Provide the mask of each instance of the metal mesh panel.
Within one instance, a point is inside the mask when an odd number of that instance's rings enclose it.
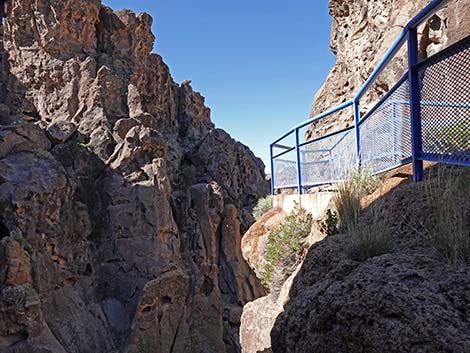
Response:
[[[304,185],[313,185],[338,181],[346,179],[347,174],[350,168],[355,165],[355,137],[353,131],[350,129],[346,131],[336,133],[330,136],[317,141],[314,141],[300,148],[302,172],[302,181]]]
[[[409,88],[408,81],[404,80],[403,82],[394,87],[386,97],[374,107],[361,123],[360,128],[361,154],[362,165],[368,168],[373,174],[382,171],[398,166],[408,161],[411,157],[411,137],[410,120],[409,97]]]
[[[421,104],[421,121],[423,158],[447,161],[466,164],[470,163],[470,36],[462,41],[420,64],[418,68],[418,74],[420,78]]]
[[[274,175],[274,187],[276,188],[297,187],[297,173],[296,156],[296,152],[297,151],[293,150],[273,159]]]
[[[418,75],[420,95],[420,113],[422,148],[422,155],[417,157],[422,159],[470,166],[470,36],[413,67],[413,74]],[[410,101],[409,83],[405,75],[377,104],[366,113],[359,125],[360,149],[362,164],[374,175],[412,161],[411,140]],[[342,181],[347,178],[349,170],[356,165],[356,151],[355,130],[351,128],[327,135],[331,128],[328,120],[322,120],[316,124],[315,129],[309,127],[310,134],[305,133],[306,139],[324,135],[299,146],[302,187]],[[277,145],[275,147],[285,151],[273,159],[275,188],[297,187],[297,176],[296,149],[290,144]]]

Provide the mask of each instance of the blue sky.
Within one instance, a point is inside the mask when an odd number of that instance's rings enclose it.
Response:
[[[153,31],[156,37],[154,50],[161,55],[170,68],[173,78],[178,82],[187,79],[191,79],[193,88],[205,96],[207,105],[211,108],[213,122],[230,133],[235,138],[250,147],[269,166],[269,144],[292,126],[307,119],[314,94],[324,81],[335,59],[329,48],[331,19],[328,13],[328,0],[299,0],[295,1],[275,0],[169,0],[104,0],[103,3],[115,9],[130,8],[136,12],[145,11],[154,17]]]

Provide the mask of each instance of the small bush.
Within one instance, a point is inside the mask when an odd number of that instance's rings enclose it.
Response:
[[[326,213],[326,220],[320,223],[320,231],[324,234],[328,236],[333,235],[338,233],[338,219],[337,212],[333,211],[329,208]]]
[[[253,211],[253,215],[256,220],[258,220],[267,212],[273,207],[273,198],[272,194],[267,196],[259,199],[256,206],[254,207]]]
[[[271,281],[274,270],[285,263],[287,259],[294,257],[297,258],[303,247],[303,241],[309,234],[311,230],[313,222],[313,217],[304,209],[297,206],[295,208],[291,213],[286,216],[280,225],[276,230],[270,232],[268,236],[268,244],[266,252],[266,262],[263,275],[263,282],[266,284]]]
[[[361,198],[368,194],[372,193],[379,185],[379,179],[371,174],[367,168],[361,168],[363,169],[354,170],[350,173],[347,180],[338,185],[338,191],[333,200],[334,205],[338,214],[339,224],[339,230],[344,231],[348,231],[356,226],[361,209]]]
[[[468,129],[468,122],[462,120],[462,121],[444,126],[438,126],[433,129],[432,133],[435,138],[435,143],[439,145],[440,148],[451,149],[455,151],[455,152],[460,151],[464,152],[470,149],[470,129]]]
[[[454,265],[458,265],[464,263],[470,264],[470,175],[462,175],[454,174],[452,168],[439,167],[435,180],[428,179],[424,184],[426,199],[429,208],[434,209],[434,215],[428,222],[426,231],[429,235],[431,246],[436,252],[440,256],[448,262]]]
[[[349,173],[348,178],[359,192],[361,197],[372,193],[379,187],[380,183],[380,179],[376,176],[372,175],[371,171],[366,167],[362,167],[360,168],[354,169]]]

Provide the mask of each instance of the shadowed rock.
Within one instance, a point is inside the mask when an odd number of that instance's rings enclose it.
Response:
[[[251,210],[257,199],[268,192],[263,163],[247,148],[213,125],[203,97],[192,89],[188,82],[179,85],[173,81],[168,68],[159,55],[151,52],[154,42],[151,16],[124,10],[115,12],[98,1],[73,0],[5,1],[0,52],[0,217],[2,223],[0,249],[0,351],[29,353],[190,352],[240,352],[238,333],[241,306],[265,292],[241,256],[239,246],[242,232],[253,222]]]

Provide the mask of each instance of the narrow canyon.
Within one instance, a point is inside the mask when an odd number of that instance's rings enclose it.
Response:
[[[309,228],[300,251],[266,281],[266,262],[269,235],[283,223],[288,215],[279,208],[271,208],[256,220],[252,209],[271,192],[264,164],[250,149],[213,124],[203,96],[192,89],[190,81],[175,82],[162,57],[154,51],[153,20],[149,14],[109,8],[99,0],[1,0],[0,5],[0,305],[0,353],[405,353],[470,352],[470,282],[467,265],[456,269],[435,259],[425,248],[424,221],[432,211],[416,207],[422,196],[409,182],[408,166],[385,176],[381,188],[364,198],[364,222],[370,225],[374,203],[380,202],[394,216],[389,219],[396,234],[394,252],[356,262],[346,255],[347,239],[343,233],[327,236],[320,226],[326,215],[305,221]],[[429,2],[425,0],[328,0],[332,23],[330,47],[337,60],[314,99],[311,117],[353,97],[407,22]],[[425,22],[418,35],[422,60],[470,35],[470,0],[454,0]],[[406,50],[400,53],[365,96],[360,108],[369,109],[407,70]],[[345,110],[307,128],[306,140],[352,125],[353,113]],[[470,204],[463,199],[460,213],[470,218]],[[460,170],[455,173],[467,179],[469,172]],[[430,165],[427,174],[435,175]]]

